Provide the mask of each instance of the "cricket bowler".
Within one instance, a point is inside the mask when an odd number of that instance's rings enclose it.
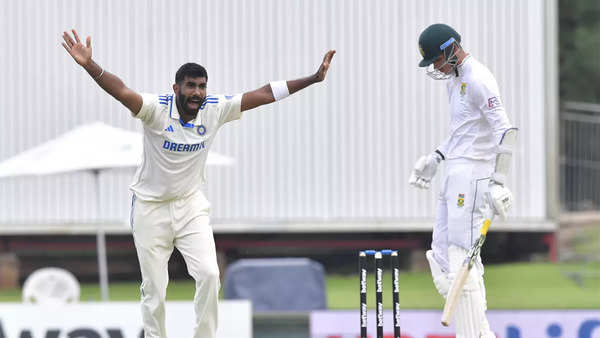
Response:
[[[285,81],[275,81],[254,90],[235,95],[207,95],[208,74],[205,68],[195,63],[185,63],[176,73],[172,93],[162,95],[140,94],[129,88],[116,76],[97,64],[92,58],[91,38],[87,37],[85,43],[80,40],[76,31],[63,33],[63,47],[103,90],[122,103],[143,124],[143,160],[136,173],[131,188],[133,195],[131,209],[131,225],[142,277],[141,290],[141,305],[145,338],[167,338],[165,323],[165,301],[168,278],[168,261],[174,249],[178,249],[184,258],[189,273],[195,281],[196,289],[194,299],[196,322],[193,338],[216,338],[218,293],[220,287],[215,245],[210,220],[210,204],[200,188],[205,181],[204,170],[208,152],[217,132],[224,124],[241,118],[242,112],[280,100],[310,85],[324,80],[335,52],[331,50],[326,53],[316,73],[300,79]]]

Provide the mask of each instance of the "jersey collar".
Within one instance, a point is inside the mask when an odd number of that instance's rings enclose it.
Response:
[[[471,54],[467,54],[465,58],[462,61],[457,67],[457,70],[459,74],[459,77],[462,77],[466,71],[467,71],[470,66],[471,61],[472,57]]]
[[[169,113],[170,118],[177,120],[178,120],[179,124],[185,128],[194,128],[195,124],[190,122],[195,120],[195,118],[186,123],[181,119],[177,106],[175,102],[176,98],[174,95],[172,100],[170,100]]]

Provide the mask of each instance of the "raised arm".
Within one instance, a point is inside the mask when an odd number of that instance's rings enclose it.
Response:
[[[325,78],[335,51],[336,50],[330,50],[325,55],[319,68],[315,74],[302,78],[293,80],[273,82],[255,90],[244,93],[241,100],[241,111],[249,110],[265,104],[268,104],[294,93],[312,84],[323,81]]]
[[[64,41],[62,44],[65,49],[79,65],[83,67],[88,73],[97,83],[104,90],[124,105],[135,115],[140,111],[143,101],[141,95],[125,86],[121,79],[102,68],[92,59],[91,37],[87,37],[85,46],[81,41],[76,31],[72,30],[73,37],[67,32],[63,32],[63,37]]]

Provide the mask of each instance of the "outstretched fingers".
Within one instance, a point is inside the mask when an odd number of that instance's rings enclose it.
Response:
[[[78,35],[75,29],[72,29],[72,32],[75,39],[76,43],[80,43],[80,40]]]
[[[75,42],[67,32],[63,32],[63,38],[67,46],[70,48],[75,44]]]
[[[323,61],[318,71],[318,80],[320,81],[324,80],[334,54],[337,52],[334,50],[329,50],[325,55],[323,59]]]
[[[323,61],[322,66],[325,72],[327,71],[330,65],[331,61],[333,57],[336,52],[335,50],[329,50],[325,55]]]
[[[86,40],[86,45],[84,45],[75,29],[70,30],[72,31],[63,31],[63,41],[62,45],[65,49],[74,59],[77,63],[83,66],[87,65],[91,59],[92,50],[91,47],[91,38],[89,35]]]
[[[323,60],[323,64],[330,64],[331,61],[333,57],[336,52],[335,50],[329,50],[325,55]]]
[[[61,43],[65,50],[70,54],[71,54],[70,47],[68,47],[68,45],[64,42]]]

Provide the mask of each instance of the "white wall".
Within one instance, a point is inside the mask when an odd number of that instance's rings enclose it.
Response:
[[[438,146],[447,131],[447,100],[443,83],[430,80],[417,65],[420,58],[417,48],[418,34],[431,23],[444,22],[454,26],[463,36],[463,46],[495,73],[511,120],[521,129],[521,144],[509,182],[517,199],[512,225],[519,227],[541,222],[546,219],[544,121],[544,0],[463,1],[353,1],[343,0],[321,1],[232,0],[218,1],[55,1],[6,1],[0,14],[0,64],[4,66],[0,88],[0,161],[87,122],[99,120],[120,127],[141,131],[140,122],[131,118],[125,108],[100,89],[60,46],[62,31],[74,27],[83,35],[91,35],[95,60],[137,91],[161,93],[170,91],[176,69],[187,60],[197,62],[207,67],[211,93],[234,93],[253,89],[271,80],[297,78],[314,72],[327,48],[338,50],[325,83],[316,85],[279,103],[247,112],[242,120],[225,127],[217,137],[212,150],[235,157],[238,164],[232,168],[209,168],[207,193],[213,204],[213,216],[217,223],[273,224],[328,222],[340,224],[354,223],[376,226],[384,223],[400,230],[410,228],[410,224],[430,224],[435,209],[436,191],[422,192],[410,189],[406,182],[414,159]],[[0,180],[0,229],[22,229],[36,224],[88,222],[95,219],[95,189],[90,175],[85,173],[36,178]],[[101,174],[101,220],[120,223],[128,220],[130,170]]]

